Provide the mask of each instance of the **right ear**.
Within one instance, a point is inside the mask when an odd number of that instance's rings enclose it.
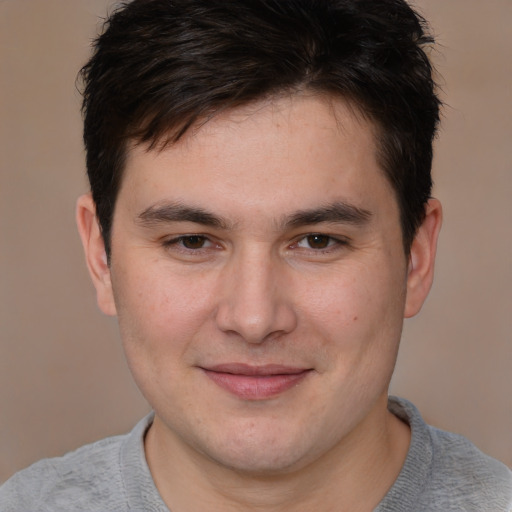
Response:
[[[96,208],[90,192],[80,197],[77,202],[76,213],[76,218],[78,229],[84,249],[87,266],[94,285],[96,289],[98,305],[102,312],[111,316],[116,316],[116,311],[111,280],[111,275],[106,253],[105,246],[101,230],[96,214]]]

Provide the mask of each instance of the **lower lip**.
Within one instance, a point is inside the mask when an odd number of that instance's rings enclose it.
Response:
[[[309,369],[299,373],[289,374],[280,374],[264,376],[252,376],[204,370],[205,374],[220,387],[228,391],[239,398],[246,400],[265,400],[276,396],[284,392],[297,385],[309,374]]]

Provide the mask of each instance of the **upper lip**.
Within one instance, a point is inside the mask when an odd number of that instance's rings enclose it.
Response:
[[[248,376],[259,376],[282,375],[290,375],[302,373],[310,369],[311,368],[298,367],[278,364],[251,365],[243,363],[225,363],[206,367],[201,367],[205,370],[214,372]]]

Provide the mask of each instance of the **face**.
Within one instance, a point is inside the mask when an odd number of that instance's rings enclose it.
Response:
[[[136,382],[155,411],[155,435],[226,467],[240,471],[273,472],[300,468],[341,447],[363,430],[379,429],[397,351],[407,299],[408,263],[403,250],[398,208],[393,191],[376,162],[376,150],[371,126],[354,115],[344,103],[303,95],[261,103],[219,115],[171,147],[156,152],[137,145],[130,151],[113,219],[111,267],[98,292],[104,312],[118,315],[124,349]]]

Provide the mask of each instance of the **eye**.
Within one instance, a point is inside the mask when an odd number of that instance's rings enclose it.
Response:
[[[321,250],[329,248],[342,242],[331,237],[323,234],[314,233],[306,236],[301,239],[297,241],[296,247],[308,249]]]
[[[165,247],[175,247],[183,250],[194,251],[211,248],[216,245],[207,237],[202,235],[190,234],[192,235],[185,235],[179,236],[165,242]]]
[[[204,247],[209,241],[203,236],[197,235],[191,235],[189,236],[180,237],[180,241],[183,246],[188,249],[200,249]]]

